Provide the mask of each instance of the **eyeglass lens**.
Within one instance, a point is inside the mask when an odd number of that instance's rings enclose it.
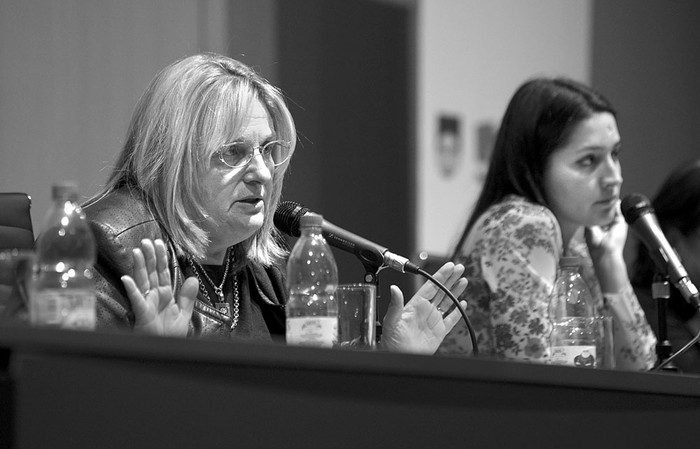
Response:
[[[227,165],[233,167],[240,167],[246,165],[254,157],[255,149],[258,149],[265,160],[270,161],[275,165],[279,165],[287,160],[289,152],[289,145],[283,141],[271,141],[262,146],[256,145],[249,142],[234,142],[226,145],[219,149],[220,159]]]

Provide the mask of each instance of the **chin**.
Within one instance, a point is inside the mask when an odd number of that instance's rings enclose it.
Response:
[[[605,227],[611,224],[615,217],[614,210],[610,213],[602,214],[597,216],[590,220],[588,227],[594,226]]]

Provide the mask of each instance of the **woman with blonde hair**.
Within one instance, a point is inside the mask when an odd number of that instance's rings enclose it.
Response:
[[[98,242],[97,282],[98,292],[98,328],[122,328],[162,335],[199,336],[271,341],[285,334],[285,291],[282,266],[286,255],[272,220],[280,198],[284,176],[296,147],[295,125],[280,91],[242,63],[218,54],[199,54],[179,60],[162,70],[152,81],[137,106],[128,131],[126,142],[103,192],[87,202],[84,208]],[[436,306],[444,295],[426,283],[405,306],[399,288],[392,289],[392,301],[384,321],[383,348],[431,353],[459,318],[458,310],[443,319]],[[466,286],[461,265],[447,264],[437,272],[437,278],[459,295]]]

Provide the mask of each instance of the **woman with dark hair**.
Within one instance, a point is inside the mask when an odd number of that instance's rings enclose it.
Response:
[[[700,158],[684,163],[675,168],[665,180],[652,201],[652,206],[660,226],[668,240],[680,257],[691,281],[696,285],[700,285]],[[685,300],[675,286],[671,291],[671,297],[666,301],[667,309],[667,336],[673,351],[679,350],[700,331],[700,317],[696,308]],[[642,244],[638,243],[632,281],[639,300],[652,326],[658,326],[657,310],[658,304],[651,296],[651,287],[657,271],[646,247]],[[696,344],[686,352],[674,359],[674,364],[684,372],[700,373],[700,347]]]
[[[548,304],[560,257],[579,256],[582,262],[582,274],[593,294],[599,315],[613,315],[616,366],[623,369],[644,369],[653,367],[655,339],[630,285],[623,256],[627,227],[619,212],[619,198],[622,179],[618,157],[621,147],[615,112],[607,100],[589,87],[572,80],[561,78],[538,78],[526,82],[516,91],[508,106],[499,129],[491,162],[482,192],[454,252],[453,260],[464,260],[468,279],[469,313],[476,332],[480,351],[502,359],[547,362],[550,356],[548,340],[552,328],[548,318]],[[442,353],[470,353],[471,347],[466,328],[458,324],[439,348]]]

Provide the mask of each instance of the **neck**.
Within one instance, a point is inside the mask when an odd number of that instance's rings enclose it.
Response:
[[[566,253],[571,241],[576,234],[582,227],[580,226],[561,226],[564,253]]]
[[[224,249],[211,250],[207,251],[203,260],[202,259],[202,263],[208,265],[222,265],[226,262],[226,258],[228,254],[228,248],[222,248]]]

